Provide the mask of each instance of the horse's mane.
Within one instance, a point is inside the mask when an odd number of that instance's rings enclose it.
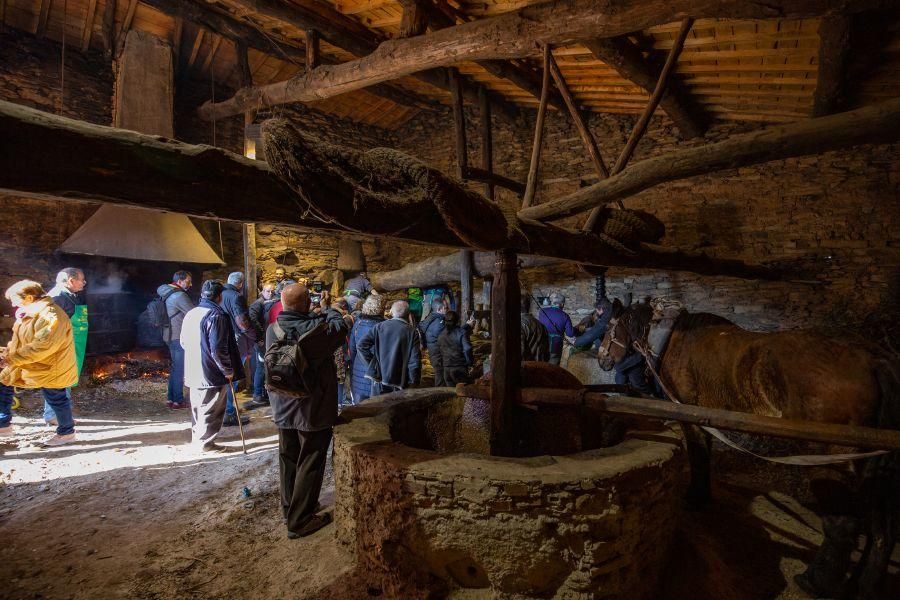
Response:
[[[645,329],[652,317],[653,311],[649,304],[643,303],[634,303],[624,310],[622,314],[622,323],[627,329],[632,340],[637,340],[642,339]]]
[[[646,328],[651,320],[653,313],[652,307],[645,302],[631,304],[628,308],[623,308],[618,315],[622,323],[627,329],[632,340],[642,339]],[[730,325],[734,327],[739,327],[726,318],[710,313],[689,313],[684,311],[675,323],[674,330],[687,331],[713,326]]]

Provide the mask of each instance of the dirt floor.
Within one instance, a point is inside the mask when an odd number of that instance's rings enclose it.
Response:
[[[275,428],[264,411],[253,411],[251,424],[245,428],[249,454],[243,455],[237,428],[228,428],[220,440],[231,452],[203,458],[187,450],[189,413],[164,408],[165,380],[124,380],[75,390],[78,444],[43,450],[38,443],[53,432],[40,419],[40,398],[26,393],[14,421],[17,437],[0,444],[0,581],[0,598],[366,598],[380,593],[354,583],[351,560],[334,542],[332,526],[301,540],[287,540],[277,493],[277,441]],[[769,467],[734,473],[716,483],[716,504],[708,511],[685,513],[661,597],[670,598],[754,600],[807,598],[792,582],[793,575],[802,571],[821,538],[821,521],[787,492],[759,482]],[[900,549],[891,566],[892,587],[900,591]],[[322,505],[330,505],[334,487],[329,475],[323,491]],[[476,593],[459,594],[462,598],[489,597]]]

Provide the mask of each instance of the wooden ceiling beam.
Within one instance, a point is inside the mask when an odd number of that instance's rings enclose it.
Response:
[[[81,51],[85,52],[89,49],[93,31],[93,23],[96,13],[97,0],[89,0],[81,42]]]
[[[273,105],[299,101],[319,100],[383,82],[468,61],[512,59],[535,56],[541,44],[569,44],[603,37],[616,37],[682,18],[686,13],[698,18],[796,19],[819,16],[838,8],[850,11],[864,10],[875,5],[891,5],[895,0],[773,0],[763,3],[740,0],[670,0],[656,4],[649,11],[646,0],[618,0],[615,11],[610,11],[608,3],[594,0],[554,0],[529,6],[495,17],[470,22],[410,38],[384,41],[375,49],[361,58],[332,67],[322,67],[300,78],[296,77],[284,82],[239,91],[233,98],[217,103],[208,102],[197,111],[205,119],[222,118],[242,112],[250,105]],[[257,0],[254,5],[273,4],[273,0]]]
[[[624,78],[630,81],[652,94],[657,85],[663,66],[645,59],[640,49],[625,37],[606,39],[597,39],[586,42],[585,45],[595,57],[610,66]],[[702,135],[706,128],[701,112],[691,102],[689,94],[678,81],[670,79],[659,104],[680,130],[683,136],[688,139]]]
[[[519,211],[519,217],[525,219],[558,219],[637,194],[644,190],[669,181],[679,180],[698,175],[753,165],[775,160],[807,155],[813,155],[863,144],[891,143],[900,140],[900,98],[852,111],[733,136],[724,141],[672,152],[633,164],[617,174],[566,196]]]
[[[303,30],[316,29],[325,41],[358,57],[366,56],[375,51],[385,39],[378,33],[369,29],[362,24],[338,11],[331,5],[318,0],[295,0],[289,4],[275,0],[231,0],[233,4],[251,14],[258,14],[293,26]],[[417,79],[438,88],[451,91],[451,87],[447,73],[440,69],[425,69],[409,74]],[[466,99],[474,104],[478,102],[478,84],[464,77]],[[517,109],[497,95],[492,101],[511,117],[517,113]]]
[[[43,37],[46,33],[49,16],[52,0],[40,0],[40,4],[38,14],[38,18],[35,25],[34,35],[38,37]],[[4,6],[4,12],[5,10],[5,4]]]
[[[176,17],[235,41],[240,40],[250,48],[295,64],[304,64],[306,59],[306,51],[282,39],[274,39],[269,35],[265,35],[254,27],[243,23],[228,15],[211,9],[191,0],[139,0],[144,4],[172,17]],[[423,110],[436,110],[436,103],[419,95],[392,85],[383,84],[369,88],[370,92],[399,104]],[[327,61],[323,59],[323,63],[332,64],[336,61]],[[131,0],[132,4],[136,6],[137,0]],[[129,6],[132,17],[133,12]]]

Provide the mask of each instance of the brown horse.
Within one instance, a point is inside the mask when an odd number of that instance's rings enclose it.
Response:
[[[900,429],[900,368],[860,345],[804,331],[761,333],[747,331],[719,316],[704,313],[684,314],[677,319],[670,338],[656,364],[663,386],[682,403],[786,418]],[[900,501],[900,453],[894,452],[845,466],[846,477],[836,483],[834,477],[811,481],[811,486],[825,513],[823,524],[825,540],[805,573],[795,578],[799,586],[817,597],[826,597],[856,589],[861,598],[877,597],[894,546]],[[634,343],[646,337],[653,311],[645,304],[635,304],[611,320],[597,356],[605,371],[635,352]],[[697,427],[684,427],[693,471],[688,504],[701,505],[710,499],[709,436]],[[868,534],[866,552],[848,581],[850,558],[860,532]],[[847,452],[846,448],[824,448],[823,452]]]

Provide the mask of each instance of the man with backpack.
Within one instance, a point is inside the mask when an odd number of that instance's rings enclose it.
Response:
[[[327,514],[317,515],[316,510],[324,476],[327,453],[332,437],[332,428],[337,418],[337,381],[334,352],[344,343],[352,320],[333,307],[328,292],[321,293],[321,314],[311,312],[310,293],[304,284],[292,284],[283,289],[281,299],[284,309],[266,332],[266,384],[269,391],[273,421],[279,429],[279,469],[282,507],[290,539],[307,536],[329,524],[332,518]]]
[[[186,271],[181,270],[174,273],[172,283],[159,286],[156,297],[148,307],[151,324],[161,329],[163,340],[169,348],[171,360],[167,396],[167,406],[172,409],[190,408],[184,397],[184,351],[180,343],[180,337],[184,318],[194,306],[187,292],[192,286],[192,275]]]

